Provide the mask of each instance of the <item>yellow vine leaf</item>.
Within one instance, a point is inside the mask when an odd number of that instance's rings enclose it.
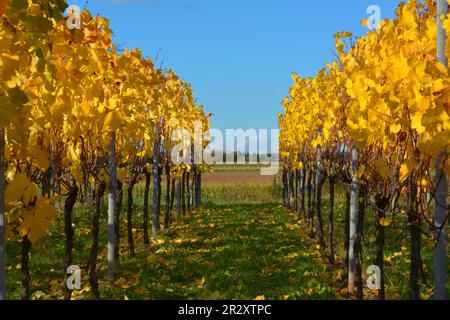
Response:
[[[49,154],[41,149],[38,145],[34,145],[28,150],[31,154],[33,159],[36,163],[36,166],[42,171],[46,171],[49,167],[50,165]]]
[[[405,163],[401,165],[400,172],[400,182],[401,182],[405,181],[408,177],[410,172],[410,170],[407,164]]]
[[[390,132],[394,134],[396,134],[400,132],[401,130],[401,124],[394,124],[390,126]]]
[[[116,130],[120,127],[122,119],[118,111],[112,111],[107,113],[104,124],[104,130],[111,132],[115,131]]]
[[[5,193],[5,204],[14,203],[18,201],[22,201],[27,204],[35,197],[36,197],[38,193],[37,188],[35,184],[31,182],[27,176],[21,173],[17,173],[14,178],[12,182],[6,186]]]
[[[390,226],[392,222],[391,219],[387,218],[388,217],[384,217],[380,219],[379,222],[381,226],[386,227]]]
[[[205,282],[205,277],[201,277],[203,278],[199,280],[198,288],[199,287],[203,287],[203,286]]]
[[[365,165],[361,165],[357,170],[356,172],[355,170],[354,176],[359,179],[360,178],[364,175],[365,171]]]
[[[375,165],[377,170],[381,177],[385,179],[389,177],[390,173],[390,171],[388,166],[385,160],[381,159],[378,159],[375,161]]]
[[[415,114],[412,120],[411,128],[414,129],[416,129],[419,134],[425,133],[426,129],[423,125],[422,127],[422,120],[423,114],[419,112]]]
[[[127,175],[127,169],[125,168],[118,168],[117,171],[117,178],[120,182],[124,183]]]
[[[29,240],[34,243],[42,237],[47,231],[49,227],[51,222],[56,214],[56,209],[54,203],[56,199],[41,198],[37,200],[36,205],[32,208],[25,211],[22,222],[19,228],[19,233],[21,236],[28,235]]]
[[[86,118],[90,116],[91,115],[91,111],[90,104],[88,100],[85,100],[81,103],[76,105],[76,106],[73,111],[74,115],[79,118],[86,117]]]
[[[77,183],[81,185],[83,185],[84,184],[84,180],[82,175],[78,167],[76,166],[71,166],[70,168],[70,172],[74,178]]]

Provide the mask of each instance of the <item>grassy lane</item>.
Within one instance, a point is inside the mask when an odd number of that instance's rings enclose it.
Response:
[[[284,209],[276,205],[235,205],[233,206],[210,206],[197,212],[194,216],[181,219],[167,235],[165,239],[155,243],[156,250],[149,263],[145,264],[139,274],[141,284],[145,284],[151,298],[162,299],[192,298],[199,299],[251,299],[261,296],[274,299],[317,298],[333,298],[328,268],[317,263],[318,252],[311,252],[311,246],[303,243],[299,225]],[[137,294],[131,294],[130,298],[142,298]]]

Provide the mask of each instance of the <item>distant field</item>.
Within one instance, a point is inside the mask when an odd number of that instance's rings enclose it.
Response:
[[[265,166],[259,165],[216,165],[212,167],[213,173],[207,173],[203,175],[203,184],[247,184],[249,183],[254,184],[272,184],[280,181],[280,175],[267,176],[261,175],[261,169]]]
[[[268,166],[266,166],[255,164],[219,164],[221,165],[216,165],[212,166],[212,168],[215,173],[226,172],[257,172],[259,173],[261,168],[266,167]]]
[[[258,184],[270,184],[275,182],[273,181],[279,181],[279,176],[263,176],[258,172],[221,172],[217,173],[208,173],[203,175],[202,184],[245,184],[249,183]]]

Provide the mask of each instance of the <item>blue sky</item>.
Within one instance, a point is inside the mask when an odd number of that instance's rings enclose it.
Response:
[[[87,7],[93,14],[99,13],[109,19],[115,35],[114,42],[130,49],[139,47],[146,56],[154,58],[161,49],[157,66],[163,62],[163,68],[171,68],[186,81],[191,82],[198,103],[206,105],[204,109],[213,113],[212,126],[219,129],[234,128],[277,128],[277,113],[281,111],[280,101],[285,97],[292,82],[291,75],[293,71],[302,76],[311,76],[333,58],[333,34],[339,31],[350,31],[359,36],[367,31],[359,22],[368,15],[365,10],[373,4],[380,6],[382,18],[392,18],[398,1],[388,0],[323,0],[319,1],[295,0],[90,0]],[[84,7],[86,0],[69,0],[68,3]]]

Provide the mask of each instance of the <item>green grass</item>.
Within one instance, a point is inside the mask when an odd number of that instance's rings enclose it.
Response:
[[[167,235],[164,242],[156,247],[156,254],[165,260],[167,264],[154,263],[146,264],[141,271],[142,282],[146,283],[151,298],[162,299],[252,299],[263,294],[266,298],[279,299],[285,296],[295,299],[314,297],[313,293],[308,294],[308,288],[313,287],[316,291],[316,297],[332,298],[331,283],[323,266],[308,263],[314,253],[308,252],[306,245],[301,243],[298,236],[299,226],[292,217],[277,205],[253,205],[209,206],[199,211],[192,217],[183,218]],[[140,298],[137,294],[132,298]]]
[[[264,185],[205,185],[203,189],[203,206],[190,216],[177,218],[174,224],[153,240],[151,248],[144,247],[142,237],[142,225],[143,185],[137,186],[135,191],[134,216],[135,239],[137,255],[131,259],[127,256],[125,211],[121,217],[121,259],[115,288],[110,288],[106,280],[106,207],[102,206],[99,261],[100,291],[102,298],[115,299],[185,299],[252,299],[258,296],[264,296],[269,299],[333,299],[348,298],[341,292],[342,274],[344,200],[342,186],[338,187],[336,201],[336,250],[339,256],[336,265],[329,265],[325,258],[327,251],[321,252],[315,247],[315,240],[308,239],[306,222],[299,221],[298,216],[279,206],[281,187],[275,183]],[[49,233],[33,246],[30,259],[32,295],[34,299],[62,299],[65,284],[63,220],[60,213],[55,220]],[[395,224],[386,229],[386,275],[387,297],[393,299],[408,299],[409,237],[405,215],[397,214]],[[91,299],[87,277],[87,263],[90,244],[91,209],[89,205],[78,205],[74,213],[75,241],[74,264],[81,266],[83,290],[75,292],[75,299]],[[11,238],[8,242],[7,279],[8,298],[20,299],[20,241]],[[375,214],[370,208],[366,215],[364,246],[364,268],[374,262]],[[422,254],[427,279],[421,283],[424,298],[429,298],[432,291],[432,243],[424,238]],[[323,212],[325,232],[327,234],[328,195],[325,187]]]
[[[151,249],[143,246],[139,222],[142,218],[140,201],[136,201],[135,211],[137,257],[128,259],[124,241],[121,250],[122,256],[116,288],[111,290],[105,280],[105,265],[106,245],[105,232],[101,232],[100,277],[101,296],[105,298],[122,299],[126,296],[133,299],[251,299],[263,295],[267,298],[330,298],[334,296],[329,273],[324,265],[312,263],[310,259],[319,259],[319,252],[309,249],[308,241],[304,242],[299,238],[300,226],[292,215],[276,203],[217,205],[210,202],[189,216],[179,218],[171,228],[154,240]],[[31,256],[32,290],[34,299],[62,299],[64,284],[63,260],[64,242],[62,219],[57,217],[50,233],[33,246]],[[78,207],[74,219],[76,234],[75,262],[82,268],[84,289],[76,293],[76,298],[90,298],[86,272],[90,237],[90,212],[88,208]],[[8,298],[16,299],[20,297],[20,270],[15,267],[20,261],[20,247],[18,242],[11,240],[8,249]],[[214,191],[205,187],[206,200],[213,201]],[[101,230],[106,230],[106,211],[103,207]],[[239,188],[242,194],[249,186]],[[124,229],[121,236],[125,239]]]

